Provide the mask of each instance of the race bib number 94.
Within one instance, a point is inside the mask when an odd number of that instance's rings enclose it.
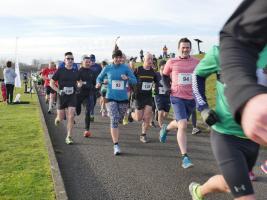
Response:
[[[178,84],[186,85],[191,84],[192,84],[192,74],[190,73],[179,73],[178,76]]]
[[[118,80],[112,80],[112,89],[117,90],[123,90],[124,88],[124,81]]]
[[[143,82],[142,85],[142,90],[148,91],[151,90],[152,86],[152,83],[147,82]]]

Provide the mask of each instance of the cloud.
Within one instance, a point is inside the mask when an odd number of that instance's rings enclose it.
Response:
[[[48,0],[44,1],[36,0],[30,0],[24,1],[18,0],[0,1],[1,12],[0,15],[0,56],[12,56],[14,53],[14,45],[15,37],[19,36],[19,50],[21,58],[27,62],[34,58],[43,58],[60,59],[65,51],[71,50],[77,53],[77,58],[85,53],[95,52],[100,59],[105,58],[110,58],[111,51],[113,47],[114,38],[121,35],[120,44],[126,53],[129,55],[137,56],[141,48],[153,52],[158,56],[161,52],[162,45],[166,44],[170,50],[175,51],[177,42],[179,37],[200,38],[205,42],[201,45],[205,51],[213,44],[217,42],[217,36],[220,29],[226,20],[241,1],[242,0],[208,0],[204,1],[194,0],[187,1],[177,0],[131,0],[127,1],[123,0],[78,0],[74,1],[60,0]]]

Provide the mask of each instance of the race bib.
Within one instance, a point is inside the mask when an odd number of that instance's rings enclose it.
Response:
[[[166,93],[166,89],[165,91],[164,87],[159,87],[159,94],[161,94],[162,95]]]
[[[53,75],[54,74],[48,74],[48,79],[52,79]]]
[[[123,90],[124,88],[124,81],[118,80],[112,80],[112,89],[117,90]]]
[[[142,82],[142,90],[147,91],[151,90],[152,86],[152,83],[146,82]]]
[[[63,90],[66,95],[70,95],[74,93],[74,87],[64,87]]]
[[[186,85],[191,84],[192,84],[192,76],[191,75],[193,74],[189,73],[179,73],[178,76],[178,84]]]

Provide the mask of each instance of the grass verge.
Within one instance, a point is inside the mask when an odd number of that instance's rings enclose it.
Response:
[[[37,97],[34,93],[31,98],[30,94],[23,94],[23,89],[16,89],[15,93],[21,93],[21,101],[29,101],[30,104],[5,105],[1,101],[0,106],[0,194],[1,200],[14,199],[48,199],[55,199],[55,195],[53,185],[49,161],[42,128],[38,106]]]

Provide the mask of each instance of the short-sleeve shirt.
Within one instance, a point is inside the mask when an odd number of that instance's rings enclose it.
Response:
[[[76,88],[76,83],[78,79],[78,72],[77,70],[72,68],[73,69],[68,69],[65,67],[63,68],[59,68],[53,76],[52,78],[54,81],[58,81],[59,89],[61,90],[65,87],[74,87],[75,90]]]
[[[50,82],[50,80],[53,76],[55,73],[57,69],[55,68],[50,68],[52,69],[46,68],[42,71],[42,75],[46,78],[45,81],[44,85],[45,87],[49,86]]]
[[[199,62],[199,60],[193,57],[190,57],[185,59],[181,58],[177,58],[169,59],[166,64],[163,71],[163,74],[166,75],[170,76],[171,80],[171,96],[177,97],[185,99],[194,99],[192,89],[192,74],[195,68]]]

